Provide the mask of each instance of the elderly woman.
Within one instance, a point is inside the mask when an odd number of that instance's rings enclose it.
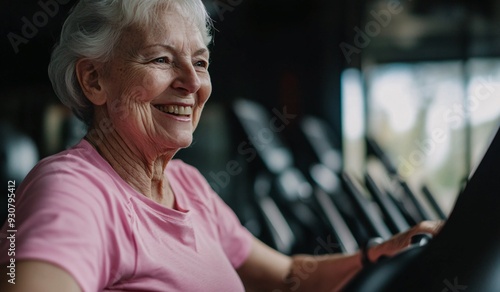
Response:
[[[49,73],[54,89],[64,104],[89,126],[88,135],[73,148],[43,160],[32,170],[18,190],[17,196],[15,257],[7,257],[10,241],[5,239],[9,226],[3,226],[0,260],[4,268],[15,258],[15,286],[10,275],[2,273],[1,291],[242,291],[246,290],[267,291],[331,291],[339,288],[363,267],[360,254],[313,257],[304,255],[291,257],[278,253],[260,242],[241,226],[234,214],[210,188],[207,181],[192,167],[172,158],[179,149],[189,146],[204,106],[211,93],[209,66],[210,22],[201,0],[82,0],[77,4],[64,25],[60,41],[53,53],[49,69]],[[392,255],[407,246],[412,235],[419,232],[436,233],[439,223],[426,222],[369,250],[368,257],[372,262],[382,255]]]

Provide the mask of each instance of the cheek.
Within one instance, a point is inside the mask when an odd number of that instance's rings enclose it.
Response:
[[[116,90],[111,100],[108,104],[108,111],[110,116],[117,117],[121,120],[123,120],[131,115],[136,116],[138,111],[147,110],[150,101],[160,94],[161,90],[163,90],[161,86],[162,82],[159,77],[158,77],[153,74],[143,74],[139,77],[134,77],[133,73],[128,76],[124,77],[119,87],[122,90]],[[138,72],[136,72],[135,76],[139,76]]]
[[[198,92],[198,96],[197,105],[195,112],[194,124],[196,128],[199,121],[204,107],[210,96],[212,88],[211,85],[210,81],[208,78],[208,82],[204,82]]]
[[[161,93],[165,89],[161,86],[164,82],[160,76],[160,74],[145,74],[140,78],[136,78],[123,85],[128,89],[124,90],[123,99],[133,103],[142,103],[149,102]]]
[[[202,85],[200,89],[198,102],[201,107],[205,106],[204,105],[208,100],[210,96],[212,91],[212,87],[210,79],[210,77],[207,77],[203,82],[202,80]]]

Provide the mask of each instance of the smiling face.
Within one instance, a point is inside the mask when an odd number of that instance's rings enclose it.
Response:
[[[105,65],[100,83],[107,101],[101,106],[121,139],[145,152],[159,153],[189,146],[192,141],[192,134],[198,124],[203,108],[211,93],[211,84],[208,70],[209,52],[197,27],[171,7],[154,26],[141,28],[133,27],[125,30],[110,62]]]

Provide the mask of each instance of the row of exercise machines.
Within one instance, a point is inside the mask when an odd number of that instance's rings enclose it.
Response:
[[[379,161],[384,168],[388,179],[381,183],[368,170],[362,179],[342,169],[342,156],[336,136],[326,122],[313,116],[302,117],[295,128],[295,151],[282,136],[282,131],[269,131],[270,123],[274,118],[272,112],[256,102],[240,98],[233,105],[234,115],[244,134],[255,147],[261,163],[252,163],[250,175],[253,179],[253,191],[247,201],[252,203],[261,215],[261,222],[265,226],[266,234],[262,236],[266,242],[284,253],[306,252],[310,253],[331,252],[355,252],[370,239],[377,238],[387,239],[393,235],[403,231],[423,220],[446,219],[446,216],[427,187],[422,187],[421,196],[417,195],[399,175],[388,157],[373,138],[366,138],[368,154]],[[327,249],[324,242],[329,242]]]
[[[303,252],[316,254],[340,252],[355,252],[364,244],[375,237],[385,239],[414,225],[422,220],[443,219],[446,223],[439,235],[429,241],[418,240],[406,250],[391,258],[385,258],[360,273],[345,287],[346,291],[500,291],[500,229],[497,225],[500,219],[500,131],[496,133],[484,157],[461,191],[450,215],[446,216],[427,187],[422,186],[418,196],[398,174],[394,166],[374,138],[366,138],[368,154],[379,161],[384,168],[391,184],[382,183],[368,170],[361,179],[343,170],[340,152],[334,141],[334,135],[325,122],[313,117],[303,117],[299,122],[299,133],[294,143],[305,143],[309,146],[298,145],[302,152],[294,155],[292,147],[288,147],[278,131],[264,131],[273,138],[268,137],[264,146],[255,147],[261,163],[251,163],[249,174],[253,179],[253,190],[248,197],[242,199],[242,204],[248,204],[258,211],[263,229],[259,237],[285,254]],[[257,140],[272,118],[271,112],[261,105],[250,100],[240,99],[233,104],[232,111],[245,136],[253,143],[258,144],[262,142]],[[239,214],[244,223],[246,217]]]

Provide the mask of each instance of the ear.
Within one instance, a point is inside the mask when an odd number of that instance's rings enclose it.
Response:
[[[99,70],[102,68],[102,64],[88,59],[81,59],[77,61],[75,68],[76,74],[82,90],[86,97],[95,105],[101,105],[105,104],[106,100],[106,96],[102,86],[101,87],[102,70]]]

